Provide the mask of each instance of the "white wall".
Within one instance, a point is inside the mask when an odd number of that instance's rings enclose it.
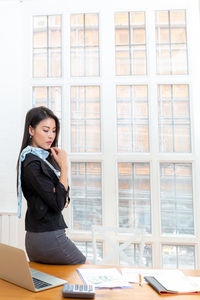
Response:
[[[19,149],[19,144],[21,132],[18,130],[21,126],[22,103],[21,90],[21,39],[22,35],[21,28],[21,9],[19,3],[5,2],[0,2],[0,45],[1,43],[0,52],[0,142],[0,211],[16,211],[17,207],[16,186],[16,168],[17,156]]]

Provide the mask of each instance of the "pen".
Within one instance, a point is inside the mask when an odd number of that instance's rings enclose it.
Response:
[[[143,284],[143,278],[142,274],[139,274],[139,284],[142,288]]]

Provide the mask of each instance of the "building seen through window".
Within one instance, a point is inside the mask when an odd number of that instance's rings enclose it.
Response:
[[[191,85],[187,75],[190,74],[187,13],[186,9],[152,10],[145,9],[138,11],[114,11],[106,25],[102,23],[104,11],[78,12],[33,16],[33,84],[32,88],[33,106],[45,105],[53,110],[61,121],[62,140],[58,143],[67,150],[70,164],[69,177],[71,188],[71,204],[68,212],[70,219],[69,227],[76,244],[92,260],[92,245],[90,233],[92,225],[110,225],[125,228],[145,229],[146,235],[144,266],[151,267],[155,265],[155,260],[159,260],[159,267],[170,268],[195,268],[197,255],[194,240],[196,229],[194,214],[195,200],[193,195],[194,177],[192,154],[193,137],[192,126],[193,117],[191,107]],[[131,258],[134,266],[138,266],[139,245],[133,242],[125,252]],[[98,259],[102,260],[106,241],[99,240],[97,250]],[[106,61],[106,46],[113,50],[112,56]],[[112,178],[104,171],[113,169]],[[107,79],[111,84],[108,92]],[[119,264],[125,264],[122,257]],[[107,109],[110,113],[109,117],[105,113]],[[109,128],[113,130],[109,136]],[[159,253],[159,258],[154,253]],[[113,208],[108,210],[108,206]],[[113,36],[108,35],[112,32]]]

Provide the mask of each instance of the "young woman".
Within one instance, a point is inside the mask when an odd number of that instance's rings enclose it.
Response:
[[[26,237],[25,242],[26,250],[30,261],[51,264],[83,264],[86,260],[85,256],[81,253],[75,245],[66,235],[65,230],[67,227],[62,214],[62,210],[70,201],[69,195],[68,176],[67,156],[65,151],[57,147],[60,126],[59,121],[52,111],[43,106],[30,109],[26,116],[23,140],[18,160],[18,216],[21,217],[21,189],[27,201],[27,210],[25,220]]]

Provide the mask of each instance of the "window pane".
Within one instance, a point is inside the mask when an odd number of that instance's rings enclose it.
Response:
[[[61,49],[57,48],[54,48],[49,50],[49,72],[50,76],[55,77],[59,77],[61,74]]]
[[[33,19],[33,77],[61,77],[61,16],[57,15],[55,16],[34,16]]]
[[[40,48],[47,47],[47,17],[45,16],[38,16],[33,18],[33,47],[36,48]]]
[[[170,39],[169,38],[169,29],[167,28],[160,28],[160,30],[157,30],[156,33],[156,41],[161,43],[162,44],[169,44]]]
[[[101,164],[93,162],[91,163],[71,163],[71,188],[72,210],[72,215],[73,219],[72,224],[72,228],[78,230],[91,230],[92,225],[102,225],[102,198],[101,175]]]
[[[61,16],[57,15],[58,16],[49,16],[48,22],[49,28],[48,27],[49,33],[48,31],[49,39],[49,46],[52,47],[61,47]]]
[[[132,57],[132,67],[133,69],[132,73],[134,72],[135,74],[140,75],[146,74],[146,51],[144,47],[140,46],[133,46],[135,47],[131,47]]]
[[[190,109],[189,92],[188,85],[183,85],[175,84],[173,85],[158,85],[158,112],[159,128],[160,150],[162,152],[191,152],[191,144],[190,113]]]
[[[84,66],[84,49],[82,48],[76,48],[76,49],[71,47],[71,76],[84,76],[85,69]]]
[[[122,28],[120,29],[116,29],[115,33],[116,43],[116,44],[120,46],[121,44],[121,46],[129,44],[129,30],[126,28]]]
[[[150,167],[148,163],[118,163],[118,179],[119,201],[119,226],[122,227],[145,228],[147,232],[151,232],[151,207],[150,184]]]
[[[194,269],[195,267],[195,250],[194,246],[189,246],[163,245],[162,248],[162,258],[163,264],[162,262],[163,268],[183,269]]]
[[[118,141],[118,152],[149,152],[149,130],[148,101],[148,91],[146,85],[142,85],[138,86],[137,85],[133,86],[117,86],[117,119]]]
[[[167,75],[184,74],[188,73],[187,48],[186,28],[185,15],[185,10],[176,10],[174,11],[158,11],[155,13],[156,21],[156,38],[157,60],[157,74]]]
[[[146,75],[146,35],[145,12],[130,12],[122,13],[115,13],[115,42],[116,52],[115,50],[116,58],[116,75]]]
[[[194,235],[194,226],[193,203],[192,174],[192,165],[187,163],[183,164],[176,163],[161,163],[160,168],[160,195],[161,217],[161,230],[162,234],[185,235]]]
[[[86,241],[74,241],[75,244],[79,249],[86,257],[90,262],[93,262],[94,260],[93,251],[92,242]],[[97,262],[100,262],[102,260],[103,256],[103,246],[102,242],[97,242],[96,244],[96,248]]]
[[[99,48],[97,47],[87,47],[87,49],[85,51],[85,65],[86,67],[85,72],[85,76],[98,76],[99,72]]]
[[[48,65],[47,58],[47,51],[44,49],[34,49],[33,52],[33,69],[34,77],[47,77],[47,69]]]
[[[130,75],[130,56],[129,47],[125,46],[116,46],[116,74],[119,75]]]
[[[99,76],[99,25],[98,14],[77,14],[75,15],[71,15],[71,76]]]
[[[51,87],[43,86],[41,87],[33,87],[33,107],[43,106],[47,107],[52,110],[59,119],[60,123],[62,123],[61,116],[61,106],[62,92],[62,88],[60,87]],[[61,127],[61,131],[59,136],[59,140],[58,142],[59,146],[61,145],[62,125]]]
[[[160,74],[165,75],[169,75],[170,73],[171,68],[170,59],[170,49],[167,45],[163,46],[164,45],[158,45],[157,48],[157,73]]]
[[[130,246],[124,249],[125,256],[126,254],[130,260],[131,258],[132,263],[131,265],[138,267],[140,267],[139,261],[139,257],[140,253],[139,244],[131,244]],[[150,245],[145,245],[144,250],[143,262],[143,266],[148,267],[152,267],[152,246]],[[129,265],[128,262],[123,259],[124,258],[120,256],[120,265]]]
[[[33,90],[33,106],[36,107],[41,106],[45,106],[54,111],[55,114],[60,118],[61,118],[61,98],[62,96],[61,91],[61,87],[46,87],[42,86],[44,87],[34,87]]]
[[[101,152],[101,113],[100,108],[100,88],[97,86],[75,86],[71,88],[71,152]]]

